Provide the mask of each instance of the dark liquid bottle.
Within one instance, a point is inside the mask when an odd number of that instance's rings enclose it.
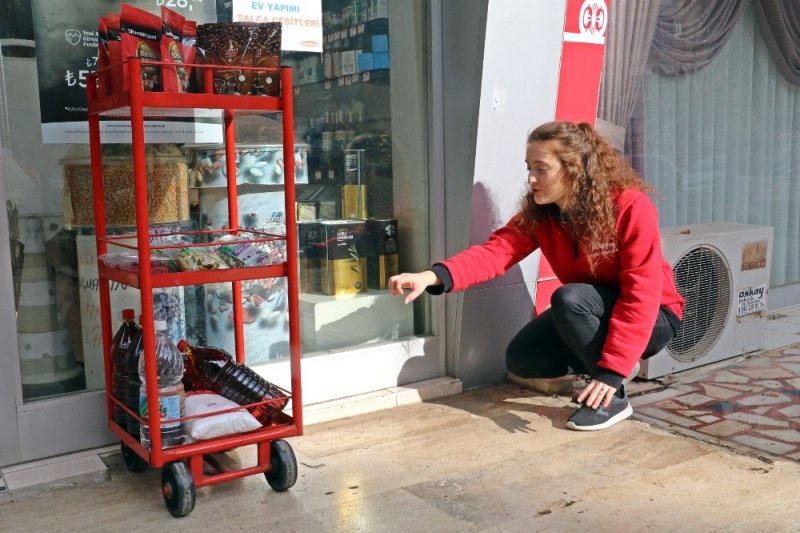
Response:
[[[221,349],[209,347],[192,347],[185,340],[181,340],[177,346],[184,355],[185,372],[183,386],[188,389],[207,389],[241,405],[247,405],[267,400],[267,403],[250,408],[250,413],[264,425],[272,423],[288,402],[289,398],[283,391],[266,380],[244,364],[237,363],[231,355]]]
[[[112,367],[112,396],[127,406],[127,395],[125,385],[125,360],[132,341],[138,334],[138,327],[135,322],[135,311],[131,309],[123,309],[122,314],[123,322],[114,336],[112,342],[110,352]],[[130,417],[119,405],[113,404],[113,420],[123,428],[126,428]]]
[[[125,391],[125,405],[135,413],[139,413],[139,398],[141,383],[139,375],[139,359],[142,355],[144,347],[144,341],[140,326],[136,335],[130,345],[125,361],[124,385]],[[139,440],[140,434],[140,424],[138,419],[128,415],[127,432]]]
[[[155,360],[157,383],[149,389],[156,391],[159,406],[158,412],[150,417],[145,357],[141,355],[138,362],[138,371],[141,384],[139,395],[139,414],[146,423],[142,423],[140,429],[140,441],[145,448],[152,448],[151,432],[155,423],[160,426],[162,449],[185,443],[185,424],[180,419],[184,412],[184,389],[182,383],[184,368],[183,356],[169,338],[166,332],[168,323],[164,320],[155,320]]]

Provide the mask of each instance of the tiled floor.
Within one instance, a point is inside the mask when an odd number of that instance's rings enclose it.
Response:
[[[658,392],[646,393],[631,398],[637,418],[664,423],[680,432],[718,443],[800,462],[800,341],[800,306],[773,313],[767,323],[767,335],[766,350],[703,370],[699,369],[684,376],[674,376],[670,384]]]

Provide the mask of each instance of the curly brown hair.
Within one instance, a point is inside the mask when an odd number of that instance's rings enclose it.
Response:
[[[590,124],[561,121],[554,121],[540,125],[528,135],[527,143],[544,143],[549,151],[560,160],[568,181],[566,204],[561,211],[561,216],[588,259],[593,270],[594,264],[590,251],[596,247],[616,240],[615,222],[617,213],[614,198],[616,194],[626,189],[637,189],[652,195],[654,190],[632,167]],[[522,199],[522,217],[520,223],[532,230],[539,221],[552,216],[552,206],[535,204],[532,191],[528,191]]]

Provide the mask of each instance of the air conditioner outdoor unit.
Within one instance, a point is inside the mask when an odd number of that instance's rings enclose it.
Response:
[[[774,229],[769,226],[729,223],[711,223],[661,229],[663,257],[672,265],[677,289],[686,301],[682,326],[675,338],[662,351],[642,362],[638,376],[647,379],[655,378],[722,360],[763,348],[765,335],[766,308],[771,262],[771,255]]]

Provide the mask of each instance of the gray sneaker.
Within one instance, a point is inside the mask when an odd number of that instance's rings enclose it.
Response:
[[[607,408],[601,406],[596,409],[583,405],[570,417],[566,424],[566,428],[582,431],[589,431],[605,429],[631,416],[633,411],[625,393],[624,386],[620,388],[622,396],[615,395]]]

